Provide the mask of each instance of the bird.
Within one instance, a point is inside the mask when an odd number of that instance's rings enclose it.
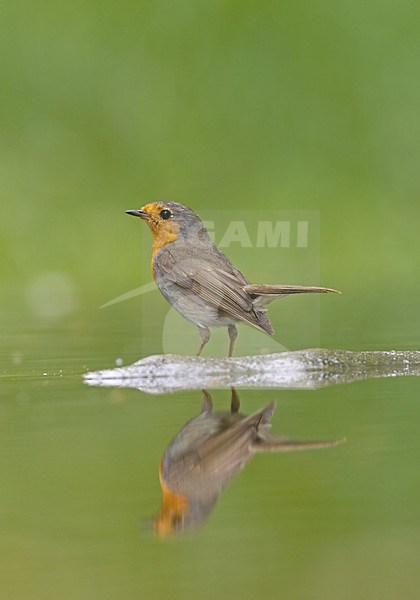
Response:
[[[239,413],[240,403],[238,394],[235,388],[231,388],[231,406],[230,411],[213,412],[212,398],[207,390],[202,390],[202,404],[201,413],[188,421],[174,437],[166,449],[160,464],[159,476],[162,493],[162,503],[159,511],[153,520],[154,533],[160,537],[182,533],[186,530],[195,528],[201,524],[213,510],[221,493],[257,453],[287,452],[300,450],[331,447],[345,442],[345,438],[329,440],[309,441],[299,441],[271,433],[270,422],[276,407],[275,401],[247,416]]]
[[[140,209],[124,211],[128,214],[140,218],[146,222],[153,234],[153,246],[151,266],[153,276],[158,288],[169,303],[186,319],[198,327],[201,342],[197,353],[199,357],[210,338],[210,327],[227,327],[230,342],[228,356],[232,357],[237,334],[236,323],[244,322],[272,336],[275,332],[267,316],[266,305],[274,300],[288,295],[304,293],[341,293],[334,289],[311,286],[252,284],[214,243],[199,216],[190,208],[173,200],[148,203]]]

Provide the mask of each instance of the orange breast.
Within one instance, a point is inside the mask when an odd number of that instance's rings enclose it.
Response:
[[[153,234],[153,245],[151,265],[153,276],[156,277],[156,275],[153,260],[157,252],[162,249],[166,245],[175,241],[178,239],[179,227],[177,224],[171,221],[163,221],[157,222],[151,220],[147,222]]]
[[[173,526],[174,519],[181,518],[187,509],[188,505],[188,501],[186,496],[169,490],[162,477],[162,462],[159,469],[159,478],[162,490],[162,505],[155,522],[156,530],[159,535],[163,535],[171,533]]]

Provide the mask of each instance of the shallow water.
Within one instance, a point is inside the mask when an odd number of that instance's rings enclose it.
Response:
[[[215,388],[220,389],[232,387],[237,388],[315,389],[328,386],[353,382],[365,379],[410,376],[420,376],[420,352],[412,351],[376,351],[360,352],[314,348],[305,350],[228,358],[222,357],[203,357],[166,354],[145,357],[130,365],[86,373],[83,378],[87,385],[118,388],[131,387],[147,393],[158,394],[168,392]]]
[[[21,333],[10,334],[2,366],[0,412],[2,489],[0,497],[2,520],[2,594],[4,598],[34,599],[191,598],[315,598],[415,598],[418,579],[420,492],[418,457],[420,453],[418,383],[416,376],[369,379],[314,389],[240,389],[241,411],[247,415],[275,400],[278,406],[272,420],[272,431],[299,440],[347,439],[346,443],[336,447],[281,454],[256,454],[220,495],[210,515],[194,530],[162,539],[153,534],[153,523],[162,502],[158,471],[166,446],[183,425],[201,410],[200,390],[154,395],[129,388],[87,386],[81,374],[94,370],[115,367],[118,357],[127,365],[157,347],[154,337],[142,340],[140,348],[128,333],[131,324],[106,319],[95,325],[86,317],[65,323],[59,329],[36,323],[21,323]],[[212,390],[215,411],[229,411],[230,389]]]

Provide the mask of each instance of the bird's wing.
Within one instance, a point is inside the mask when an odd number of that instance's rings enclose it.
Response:
[[[197,259],[188,257],[182,260],[175,260],[170,250],[156,254],[155,263],[167,279],[180,288],[194,301],[198,304],[208,304],[232,317],[250,324],[266,332],[261,322],[259,316],[254,310],[252,299],[244,289],[247,282],[242,274],[229,269],[229,264],[215,264],[204,257]]]
[[[254,445],[259,439],[258,432],[260,425],[267,429],[275,408],[275,403],[271,402],[270,404],[252,414],[245,417],[232,413],[219,414],[218,430],[211,431],[207,420],[207,430],[203,431],[202,439],[197,437],[193,446],[183,454],[181,466],[184,472],[192,472],[197,469],[208,474],[217,474],[221,476],[233,473],[243,466],[251,457],[254,451]]]
[[[240,418],[235,422],[226,425],[221,431],[205,440],[198,450],[199,459],[202,466],[211,470],[227,470],[236,464],[242,463],[250,458],[254,445],[259,438],[259,428],[262,426],[267,429],[276,406],[273,401],[269,405],[245,417]]]

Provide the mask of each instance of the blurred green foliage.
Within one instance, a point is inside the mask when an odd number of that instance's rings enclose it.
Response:
[[[128,287],[137,248],[122,210],[156,199],[177,199],[199,210],[206,208],[316,209],[321,211],[323,263],[330,285],[342,277],[360,288],[374,279],[380,284],[411,279],[419,270],[417,225],[420,213],[418,164],[420,158],[419,111],[420,101],[419,6],[418,2],[290,1],[122,1],[44,2],[4,1],[0,8],[2,89],[0,159],[3,204],[0,263],[3,282],[23,281],[36,271],[60,269],[73,275],[85,287],[115,286],[116,291]]]

